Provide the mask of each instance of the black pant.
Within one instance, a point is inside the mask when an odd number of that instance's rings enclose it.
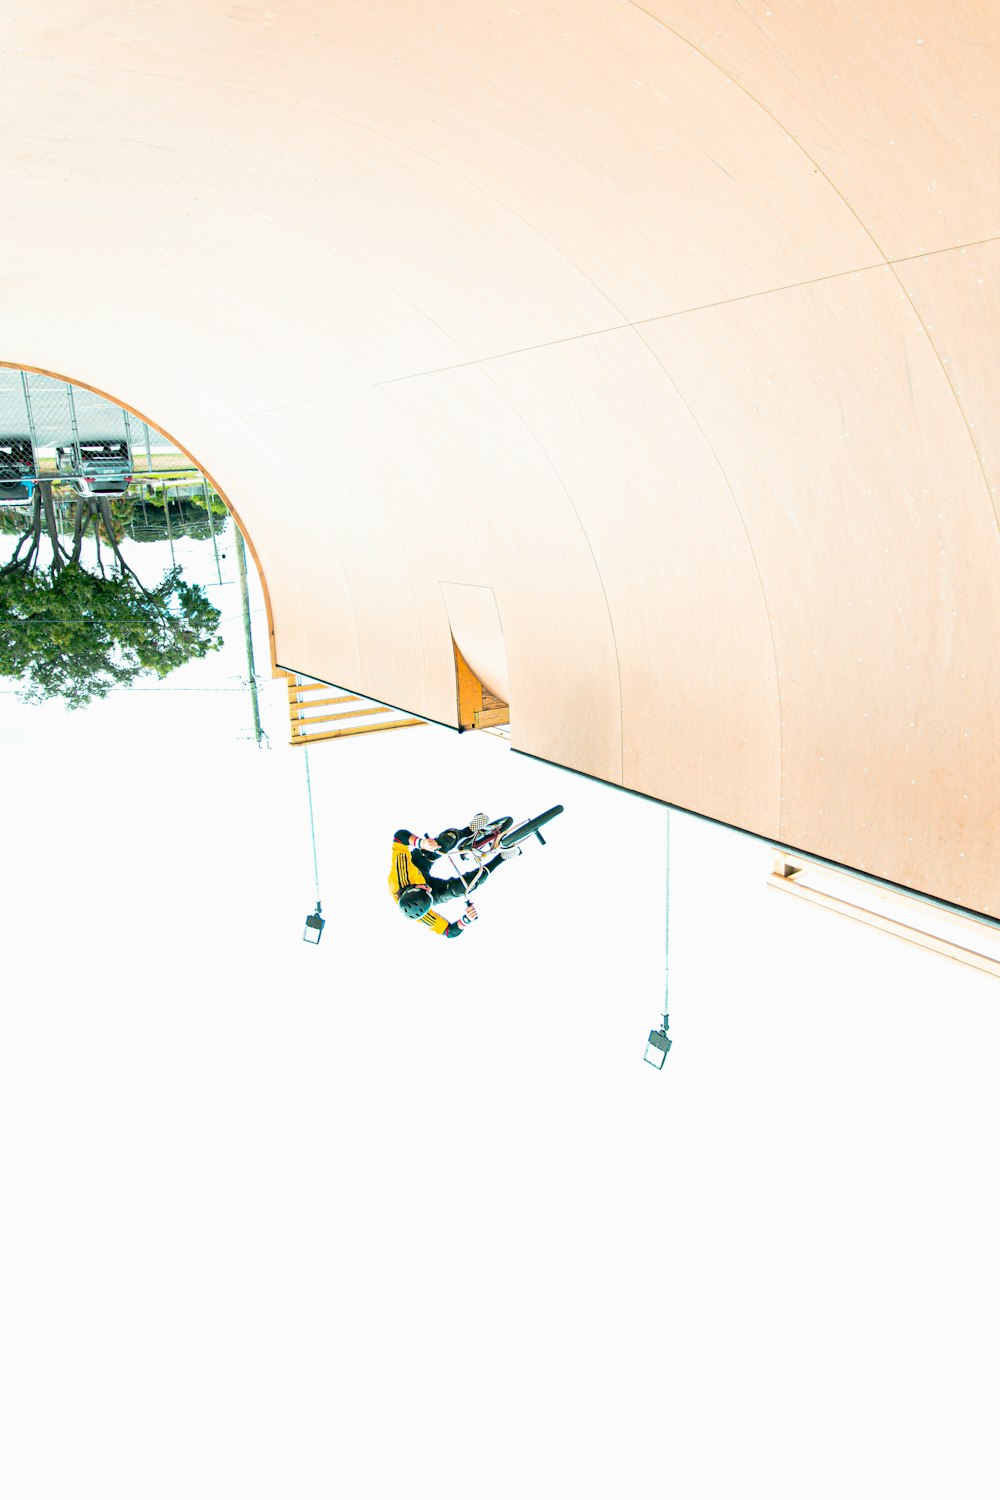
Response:
[[[457,875],[447,879],[440,879],[428,873],[427,880],[434,903],[467,896],[473,897],[493,872],[503,861],[502,855],[498,853],[483,866],[471,869],[463,885],[463,880]]]

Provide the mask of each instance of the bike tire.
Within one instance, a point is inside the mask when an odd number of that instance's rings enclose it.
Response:
[[[563,805],[558,805],[543,813],[522,823],[511,829],[501,837],[499,845],[503,848],[509,848],[531,836],[564,811]]]

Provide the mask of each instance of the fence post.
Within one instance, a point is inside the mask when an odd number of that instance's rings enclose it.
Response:
[[[262,738],[254,658],[247,578],[245,551],[242,533],[234,518],[233,522],[236,539],[236,548],[241,592],[246,651],[255,735],[256,741],[259,747]]]
[[[171,554],[172,564],[176,563],[174,551],[173,537],[169,506],[170,506],[169,486],[165,480],[163,487],[164,505],[164,511],[166,519],[166,525]]]
[[[21,380],[25,403],[26,414],[32,447],[32,464],[33,478],[37,480],[39,476],[37,448],[37,434],[26,372],[21,370]]]
[[[202,491],[208,516],[217,572],[218,582],[222,584],[220,561],[215,532],[209,492],[206,480],[202,478]]]
[[[73,388],[71,382],[65,382],[74,448],[75,466],[82,475],[83,466],[82,449],[81,449]]]
[[[125,442],[130,476],[131,475],[134,463],[134,458],[131,435],[130,413],[124,408],[120,408],[121,414],[123,419]]]

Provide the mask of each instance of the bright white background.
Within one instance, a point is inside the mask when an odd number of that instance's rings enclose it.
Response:
[[[280,688],[265,693],[271,751],[251,745],[237,618],[224,657],[169,680],[170,691],[120,694],[78,716],[1,697],[4,978],[0,1023],[2,1492],[16,1500],[96,1494],[117,1497],[551,1497],[996,1497],[998,1245],[996,1198],[1000,1000],[995,982],[767,890],[766,846],[674,814],[670,1015],[675,1046],[661,1075],[641,1061],[662,997],[663,809],[516,757],[493,739],[426,728],[319,746],[311,753],[326,934],[316,950],[300,940],[313,895],[302,755],[286,747]],[[560,800],[567,813],[481,892],[479,926],[454,943],[401,921],[387,894],[388,838],[400,823],[432,832],[477,812],[529,814]]]

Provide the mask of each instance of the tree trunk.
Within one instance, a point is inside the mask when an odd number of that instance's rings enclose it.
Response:
[[[125,560],[115,533],[114,523],[109,500],[104,496],[96,496],[95,503],[99,509],[100,518],[103,522],[112,547],[114,555],[123,573],[131,577],[146,598],[153,598],[138,576]]]
[[[29,524],[19,538],[10,559],[0,569],[0,573],[7,573],[19,568],[30,571],[37,551],[41,525],[41,497],[37,489],[34,495],[32,512]],[[24,558],[20,556],[22,548],[30,538],[31,543],[28,554]]]
[[[88,503],[84,497],[79,497],[76,503],[74,515],[73,546],[71,560],[72,564],[79,564],[82,548],[82,541],[90,511]]]
[[[53,550],[53,574],[57,575],[69,560],[69,556],[62,547],[58,532],[58,522],[52,496],[52,481],[43,479],[39,484],[44,512],[47,533]]]

